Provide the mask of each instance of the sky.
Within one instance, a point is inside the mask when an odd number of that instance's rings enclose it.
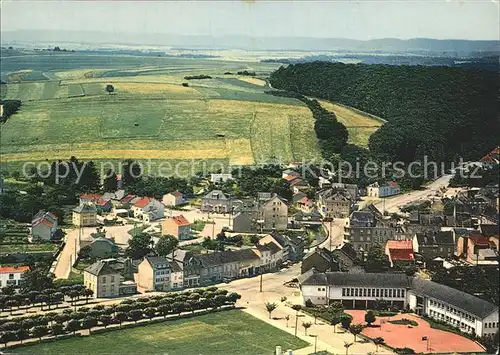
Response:
[[[253,37],[300,37],[345,38],[364,40],[379,38],[418,38],[492,40],[500,39],[500,17],[498,0],[492,1],[469,0],[465,1],[442,1],[435,0],[413,1],[402,0],[396,1],[333,1],[258,1],[170,1],[99,1],[91,0],[81,1],[1,0],[1,31],[26,30],[56,30],[97,31],[120,33],[165,33],[191,35],[210,35],[216,37],[230,35],[245,35]]]

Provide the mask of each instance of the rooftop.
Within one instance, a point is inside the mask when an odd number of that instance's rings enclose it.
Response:
[[[113,268],[106,263],[101,260],[98,261],[92,264],[84,270],[84,271],[96,276],[104,275],[109,274],[115,274],[119,273]]]
[[[19,266],[15,267],[7,266],[3,266],[5,267],[0,267],[0,274],[19,273],[23,273],[28,270],[29,270],[29,267],[27,266]]]
[[[92,204],[91,204],[86,203],[82,204],[73,209],[74,212],[81,213],[87,212],[92,213],[92,212],[96,213],[97,212],[96,207]]]
[[[304,285],[320,285],[343,286],[377,287],[383,285],[386,287],[409,288],[411,284],[410,279],[406,274],[374,273],[355,273],[333,272],[320,273],[314,272],[302,279],[301,284]]]

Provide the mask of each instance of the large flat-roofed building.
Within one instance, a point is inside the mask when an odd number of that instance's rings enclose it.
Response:
[[[300,286],[304,303],[308,300],[318,305],[327,305],[331,302],[341,302],[346,308],[365,309],[373,308],[378,300],[383,300],[401,309],[408,307],[418,315],[425,315],[443,321],[464,331],[481,336],[488,334],[493,335],[498,328],[499,322],[498,306],[467,293],[432,281],[422,279],[418,277],[409,277],[405,274],[385,273],[372,273],[358,274],[339,272],[332,272],[320,273],[313,269],[299,276]]]

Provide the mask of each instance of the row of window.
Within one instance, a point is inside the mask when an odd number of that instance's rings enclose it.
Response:
[[[19,285],[21,284],[21,280],[19,280],[9,279],[8,281],[7,279],[5,286],[11,285],[15,285],[13,286],[17,285],[15,284]],[[2,286],[2,280],[0,280],[0,288],[4,286],[3,284]]]
[[[430,310],[429,315],[433,318],[444,321],[452,325],[460,328],[465,331],[471,333],[475,328],[465,323],[443,314],[439,312]]]
[[[110,276],[110,281],[112,284],[115,280],[115,276]],[[102,283],[106,283],[107,281],[107,277],[103,276],[102,279]]]
[[[170,270],[166,269],[168,270],[162,270],[156,271],[156,275],[166,275],[170,273]]]
[[[441,302],[430,300],[430,306],[440,309],[442,309],[452,314],[456,315],[469,321],[473,321],[476,319],[475,318],[467,313],[461,311],[445,304]]]
[[[385,298],[405,298],[405,289],[390,289],[384,288],[386,289],[372,288],[342,288],[342,296],[355,297],[362,297]]]
[[[485,324],[485,328],[493,328],[498,329],[499,325],[499,322],[488,322],[486,323]]]

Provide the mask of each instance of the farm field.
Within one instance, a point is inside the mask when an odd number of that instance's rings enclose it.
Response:
[[[349,133],[349,143],[365,147],[368,147],[368,140],[371,134],[377,130],[384,122],[361,112],[324,100],[319,100],[320,104],[326,109],[335,113],[338,120],[345,125]]]
[[[130,354],[142,353],[147,354],[167,354],[171,355],[198,354],[208,355],[227,354],[236,354],[247,355],[272,353],[277,345],[281,345],[283,349],[297,349],[305,347],[308,343],[238,310],[232,310],[185,319],[121,330],[90,336],[91,340],[87,337],[64,340],[21,348],[13,349],[11,353],[34,354],[69,354],[78,349],[78,354],[94,354],[98,353],[109,354],[115,353]]]
[[[278,64],[253,62],[237,62],[209,59],[188,59],[146,56],[102,55],[76,53],[2,57],[2,76],[8,82],[1,85],[0,95],[4,99],[17,99],[23,102],[21,110],[0,127],[1,133],[0,144],[1,166],[9,170],[18,170],[27,162],[48,162],[75,156],[80,159],[115,164],[130,158],[146,163],[149,158],[156,165],[166,163],[161,172],[165,174],[197,172],[214,162],[218,169],[231,165],[250,165],[260,163],[297,161],[319,159],[321,155],[314,131],[314,122],[311,112],[298,100],[265,94],[269,89],[265,80]],[[333,105],[340,120],[348,126],[351,142],[366,146],[369,135],[382,123],[339,106]],[[212,79],[186,80],[185,76],[208,74]],[[240,70],[256,71],[257,77],[237,75]],[[113,85],[115,91],[110,94],[105,91],[106,85]]]

